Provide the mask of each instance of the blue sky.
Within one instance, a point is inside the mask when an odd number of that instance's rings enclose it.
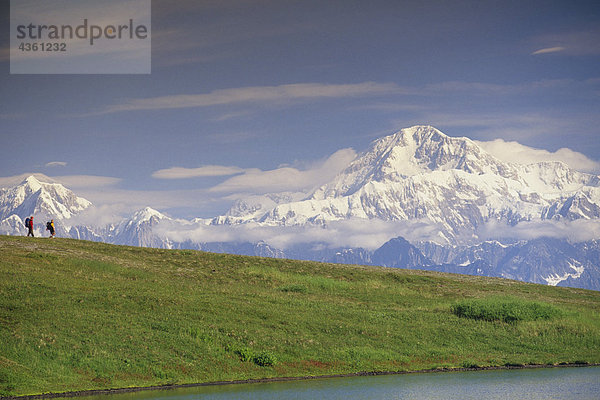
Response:
[[[10,75],[8,52],[9,34],[6,27],[0,34],[0,184],[33,171],[54,177],[96,204],[124,211],[148,205],[177,217],[208,217],[223,213],[236,198],[249,194],[283,190],[304,190],[334,173],[374,139],[415,124],[431,124],[450,136],[465,136],[484,142],[495,140],[497,151],[506,153],[506,142],[520,142],[532,157],[564,158],[578,168],[600,173],[600,4],[596,1],[236,1],[156,1],[152,2],[152,74],[143,75]],[[3,26],[8,27],[9,4],[2,2]]]

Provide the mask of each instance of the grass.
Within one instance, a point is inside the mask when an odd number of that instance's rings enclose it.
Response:
[[[560,309],[550,304],[529,301],[516,298],[512,299],[500,298],[486,298],[484,299],[465,300],[459,302],[452,306],[452,310],[454,314],[460,317],[469,318],[477,320],[511,322],[542,320],[548,320],[561,315]]]
[[[222,381],[289,376],[341,374],[365,371],[406,371],[428,369],[537,364],[600,363],[600,292],[560,288],[497,279],[419,271],[342,265],[197,252],[138,248],[64,239],[23,238],[0,236],[0,396],[7,396],[94,389]]]

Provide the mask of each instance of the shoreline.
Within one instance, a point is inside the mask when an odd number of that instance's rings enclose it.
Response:
[[[0,397],[0,400],[30,400],[80,397],[96,395],[106,395],[158,390],[168,390],[209,386],[218,386],[263,383],[299,381],[318,379],[344,378],[366,376],[404,375],[408,374],[450,372],[484,371],[493,370],[511,370],[526,369],[559,368],[594,367],[600,366],[600,363],[561,363],[556,365],[540,364],[516,365],[496,366],[465,368],[466,367],[448,368],[438,368],[422,370],[408,371],[384,371],[362,372],[343,374],[319,375],[313,376],[287,377],[259,378],[253,379],[182,384],[173,384],[139,387],[116,388],[73,391],[54,393],[47,393],[31,395],[11,396]]]

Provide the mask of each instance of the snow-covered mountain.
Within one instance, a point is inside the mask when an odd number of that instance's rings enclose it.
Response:
[[[35,176],[30,176],[15,187],[0,189],[0,233],[7,234],[20,234],[25,231],[24,222],[27,217],[34,216],[34,229],[39,235],[45,231],[45,223],[54,218],[57,234],[64,235],[68,230],[69,220],[92,205],[90,201],[75,195],[72,191],[57,183],[50,183],[40,182]]]
[[[478,229],[487,221],[502,221],[510,225],[523,221],[551,219],[594,219],[600,217],[600,181],[599,176],[578,172],[559,162],[548,162],[524,165],[502,162],[488,153],[468,138],[452,138],[430,126],[415,126],[376,140],[332,181],[318,188],[300,201],[255,204],[246,211],[238,207],[225,218],[215,219],[213,223],[235,224],[252,222],[272,226],[294,226],[310,224],[326,224],[333,221],[353,219],[396,221],[424,219],[440,227],[434,240],[441,243],[452,244],[476,241]]]
[[[18,216],[23,220],[27,217],[35,214],[41,217],[63,220],[69,219],[91,205],[89,201],[83,198],[77,196],[71,191],[60,184],[56,183],[43,183],[33,176],[29,176],[20,184],[11,188],[0,189],[0,221],[12,215]]]
[[[161,221],[172,220],[160,212],[149,207],[147,207],[136,212],[129,218],[124,220],[108,232],[108,238],[111,243],[145,247],[168,248],[172,247],[169,240],[160,237],[153,232],[153,228]]]
[[[219,252],[420,269],[501,277],[545,284],[581,287],[600,290],[600,238],[594,236],[600,221],[600,176],[573,170],[561,162],[544,162],[526,165],[503,162],[485,151],[470,139],[449,137],[431,126],[415,126],[376,140],[331,181],[306,193],[272,193],[240,200],[224,215],[211,219],[175,220],[149,207],[137,211],[115,224],[104,226],[83,225],[77,222],[85,219],[75,218],[92,206],[90,202],[77,196],[60,184],[42,182],[32,176],[12,188],[0,189],[0,234],[26,235],[22,220],[31,215],[36,217],[37,234],[43,232],[45,220],[54,219],[59,236],[136,246],[170,248],[186,248]],[[361,242],[374,235],[380,236],[375,247]],[[352,237],[352,244],[335,242]]]
[[[131,217],[124,219],[118,225],[102,226],[80,225],[75,217],[92,206],[91,202],[75,195],[72,191],[57,183],[42,182],[32,174],[15,187],[0,189],[0,234],[17,235],[24,235],[27,231],[24,225],[25,219],[30,216],[34,216],[34,230],[37,236],[48,235],[45,231],[45,223],[53,218],[58,237],[70,237],[79,239],[110,242],[110,243],[149,247],[170,247],[168,241],[159,237],[153,233],[153,228],[162,220],[170,219],[154,209],[147,207],[134,213]]]

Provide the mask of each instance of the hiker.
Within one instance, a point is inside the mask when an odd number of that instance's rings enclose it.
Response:
[[[28,232],[27,237],[31,236],[34,237],[33,226],[33,216],[28,217],[30,218],[26,218],[25,223],[26,227],[28,228]]]
[[[47,230],[51,231],[50,232],[50,238],[54,238],[55,236],[55,229],[53,219],[49,222],[47,222]]]

